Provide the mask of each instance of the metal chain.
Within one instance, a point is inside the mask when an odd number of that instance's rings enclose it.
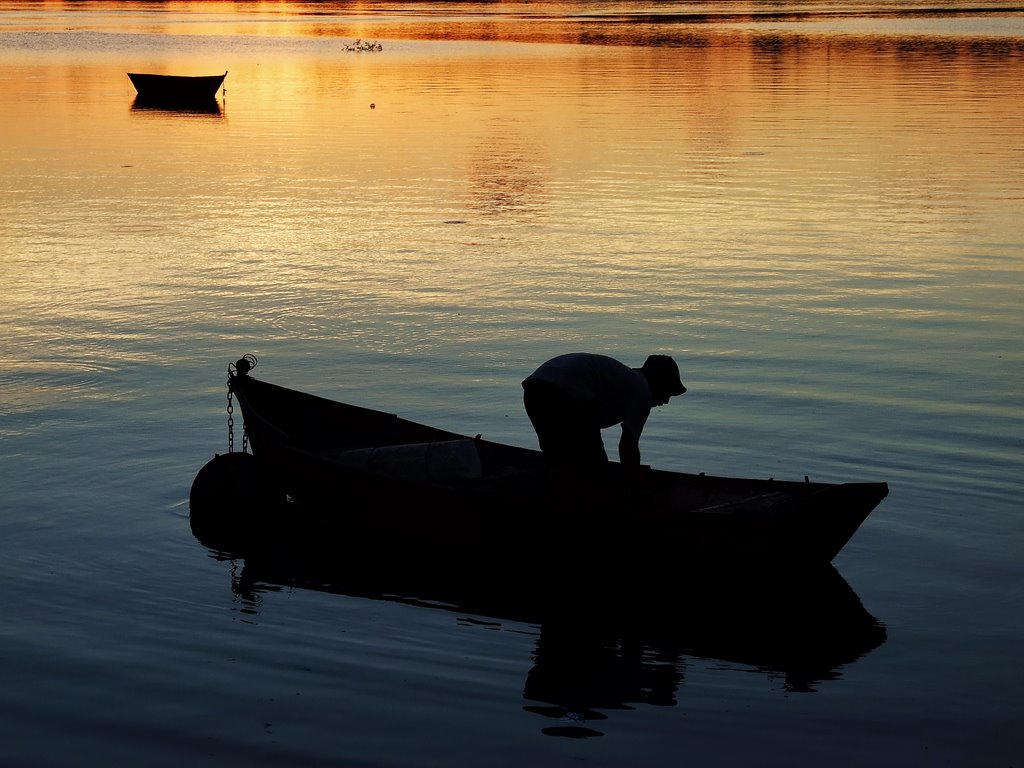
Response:
[[[228,428],[228,452],[232,453],[234,449],[234,437],[233,433],[234,421],[233,415],[234,411],[233,400],[233,394],[231,388],[232,381],[236,376],[243,377],[258,363],[254,355],[246,354],[236,363],[228,363],[227,398]],[[246,426],[243,422],[242,453],[248,453],[249,447],[249,440]]]
[[[233,428],[234,424],[233,413],[233,396],[229,387],[227,395],[228,431],[228,453],[232,453],[234,444]],[[245,440],[243,440],[243,445],[244,447]]]

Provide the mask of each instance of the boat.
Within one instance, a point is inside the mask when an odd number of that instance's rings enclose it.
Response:
[[[506,566],[520,571],[556,567],[563,572],[677,574],[692,568],[732,573],[829,565],[889,491],[886,482],[823,482],[714,476],[642,467],[639,472],[610,461],[598,475],[571,479],[548,472],[542,452],[429,426],[386,412],[333,400],[252,377],[257,358],[247,355],[228,365],[229,451],[210,460],[196,475],[189,496],[193,530],[210,541],[226,531],[237,546],[240,530],[250,534],[255,547],[268,535],[280,541],[290,537],[305,549],[312,540],[335,556],[399,562],[456,563],[458,568]],[[242,451],[234,450],[234,404],[243,416]]]
[[[137,73],[127,73],[137,92],[138,98],[150,104],[161,103],[200,103],[214,100],[227,74],[227,70],[222,75],[202,76],[190,76]]]

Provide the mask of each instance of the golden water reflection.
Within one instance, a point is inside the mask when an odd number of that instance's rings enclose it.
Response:
[[[759,3],[730,1],[642,6],[576,0],[523,3],[503,2],[419,2],[412,5],[395,2],[234,2],[199,0],[142,5],[136,2],[91,2],[87,6],[54,0],[34,3],[3,2],[0,8],[32,11],[12,18],[6,29],[17,31],[47,27],[59,13],[68,25],[65,30],[211,37],[236,36],[282,39],[292,37],[437,41],[465,41],[684,47],[688,48],[749,43],[766,50],[797,46],[827,37],[842,46],[900,50],[1020,52],[1024,13],[997,0],[973,3],[968,7],[932,2],[889,2],[873,0],[855,5],[834,0],[811,4],[796,2]]]
[[[392,343],[400,331],[412,349],[449,337],[459,318],[476,311],[492,324],[461,332],[468,341],[515,326],[522,339],[548,334],[551,322],[582,339],[629,313],[670,332],[684,318],[699,316],[711,327],[792,331],[831,317],[885,324],[900,316],[935,317],[971,302],[1008,315],[1021,272],[1022,106],[1019,94],[1022,37],[753,32],[741,20],[611,18],[588,9],[572,18],[505,6],[418,6],[415,13],[381,5],[164,3],[152,14],[132,4],[54,5],[58,21],[22,20],[50,30],[45,40],[6,36],[0,42],[3,187],[0,268],[10,277],[5,311],[33,338],[44,323],[174,323],[185,305],[199,323],[216,316],[231,296],[245,296],[238,314],[264,334],[328,337],[342,325],[376,348]],[[200,73],[230,71],[215,113],[198,115],[135,109],[127,69]],[[642,45],[567,45],[570,40],[608,41],[616,29],[638,41],[654,30],[675,37]],[[344,42],[392,35],[380,52],[346,52]],[[546,44],[510,44],[527,36]]]

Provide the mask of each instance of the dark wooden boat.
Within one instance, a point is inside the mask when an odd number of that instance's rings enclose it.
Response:
[[[227,70],[224,74],[209,76],[188,76],[135,73],[126,73],[135,87],[139,98],[151,103],[165,102],[170,103],[181,103],[210,101],[214,100],[227,74]]]
[[[731,571],[747,567],[778,569],[829,564],[889,491],[885,482],[829,483],[722,477],[645,468],[632,474],[613,461],[597,476],[570,481],[547,476],[541,452],[446,431],[378,411],[334,401],[256,379],[249,374],[256,360],[250,355],[229,366],[229,393],[240,409],[250,453],[230,451],[211,460],[196,476],[190,497],[192,525],[215,539],[217,527],[229,527],[237,543],[239,526],[254,534],[311,536],[340,556],[366,555],[484,563],[514,561],[524,568],[557,561],[559,568],[622,572],[629,569],[675,573],[690,566]]]

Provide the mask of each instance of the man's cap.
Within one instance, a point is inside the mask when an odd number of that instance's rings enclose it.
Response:
[[[686,392],[686,388],[681,381],[679,369],[675,361],[668,355],[650,355],[643,364],[642,369],[663,385],[670,396],[677,396]]]

